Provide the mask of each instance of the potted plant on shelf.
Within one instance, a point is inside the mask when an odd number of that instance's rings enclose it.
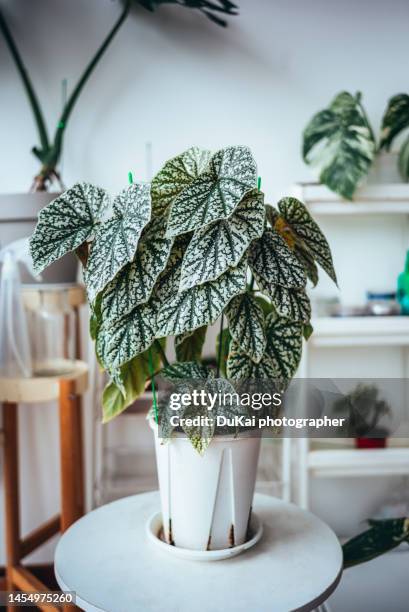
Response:
[[[379,425],[380,420],[384,417],[391,415],[391,409],[387,402],[379,397],[379,389],[374,385],[369,385],[359,384],[354,390],[343,397],[338,399],[334,404],[334,411],[347,415],[346,432],[350,435],[354,436],[356,447],[361,449],[382,448],[386,446],[387,437],[389,432],[386,428]]]
[[[4,218],[0,211],[0,222],[11,224],[10,231],[5,231],[1,241],[20,238],[25,235],[27,222],[31,222],[41,208],[56,197],[57,193],[49,193],[49,188],[55,185],[60,189],[64,189],[59,169],[59,164],[62,153],[64,136],[70,119],[81,93],[112,41],[130,14],[133,5],[139,5],[153,13],[161,4],[175,4],[199,11],[213,22],[221,26],[228,25],[221,16],[225,15],[229,16],[236,15],[236,5],[228,0],[191,0],[186,3],[181,3],[177,0],[120,0],[121,9],[120,14],[95,54],[88,64],[63,106],[61,113],[54,130],[54,135],[50,138],[40,101],[6,18],[4,11],[0,8],[0,31],[9,50],[29,103],[37,130],[39,143],[31,149],[41,167],[32,181],[30,193],[18,194],[8,194],[4,196],[7,207]],[[75,259],[69,256],[48,271],[43,280],[47,282],[72,282],[76,280],[77,270]],[[16,224],[16,220],[23,222],[20,229]],[[14,215],[10,216],[8,210],[12,210]]]
[[[168,161],[149,185],[133,183],[114,199],[110,213],[109,197],[104,190],[84,183],[73,187],[42,210],[30,245],[37,272],[73,249],[82,260],[91,312],[90,328],[99,362],[112,378],[103,393],[103,418],[106,423],[135,400],[158,374],[180,388],[196,380],[207,391],[232,391],[236,380],[279,380],[283,389],[294,375],[301,357],[303,337],[311,335],[310,302],[306,292],[307,279],[318,282],[318,263],[336,283],[329,243],[303,204],[294,198],[283,198],[276,207],[264,203],[264,195],[257,187],[257,166],[248,147],[232,145],[213,154],[195,147]],[[155,432],[165,536],[168,542],[191,549],[218,549],[240,544],[245,539],[253,495],[260,440],[257,433],[229,434],[219,430],[213,417],[206,424],[185,422],[181,427],[173,426],[168,416],[173,411],[166,395],[154,404],[152,423]],[[219,319],[216,368],[203,362],[201,355],[206,330]],[[173,336],[177,359],[171,365],[166,356],[165,341]],[[189,406],[182,409],[182,415],[203,415],[207,405]]]

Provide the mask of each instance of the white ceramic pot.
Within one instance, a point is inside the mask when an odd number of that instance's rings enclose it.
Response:
[[[37,222],[37,217],[40,210],[60,194],[56,192],[29,192],[31,193],[5,194],[0,194],[0,248],[14,241],[31,235]],[[42,284],[71,283],[77,282],[78,262],[74,253],[70,253],[54,263],[42,273]],[[23,284],[35,282],[23,265],[20,271]]]
[[[236,439],[227,437],[215,437],[202,456],[193,448],[189,440],[181,436],[174,436],[170,442],[164,443],[158,438],[156,423],[151,422],[154,433],[164,532],[167,542],[176,546],[193,550],[219,550],[243,544],[246,538],[254,491],[260,446],[260,438],[244,435]]]

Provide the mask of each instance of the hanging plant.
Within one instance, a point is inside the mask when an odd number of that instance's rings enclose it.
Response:
[[[228,0],[120,0],[121,7],[121,13],[94,56],[89,63],[82,74],[63,108],[52,137],[50,137],[40,102],[29,74],[7,22],[3,12],[0,8],[0,29],[20,77],[30,105],[38,133],[39,143],[32,148],[32,152],[39,161],[41,165],[39,172],[35,177],[31,188],[34,192],[47,190],[51,183],[56,180],[62,185],[61,179],[58,167],[62,152],[64,135],[70,118],[81,92],[107,49],[129,15],[133,4],[138,5],[154,13],[162,4],[175,4],[182,7],[197,10],[219,26],[225,27],[227,24],[222,15],[231,16],[237,14],[237,6]]]
[[[376,153],[376,144],[374,135],[361,100],[361,96],[359,92],[354,96],[345,91],[338,94],[327,108],[322,110],[313,116],[303,133],[302,153],[304,161],[318,169],[320,182],[326,185],[333,191],[345,198],[351,200],[355,190],[361,181],[368,173]]]
[[[231,146],[214,153],[193,148],[167,162],[149,185],[132,184],[109,204],[109,196],[104,190],[87,184],[75,185],[42,210],[31,243],[33,263],[37,273],[69,251],[75,251],[82,261],[91,311],[90,329],[99,362],[112,378],[103,395],[104,421],[108,421],[132,403],[163,363],[162,375],[170,380],[203,379],[205,387],[215,385],[221,373],[233,380],[261,378],[279,379],[285,386],[296,372],[301,357],[302,339],[311,336],[310,303],[306,291],[307,278],[318,279],[318,264],[336,282],[330,248],[324,236],[304,205],[294,198],[283,198],[276,208],[264,203],[264,193],[257,189],[257,168],[250,150],[243,146]],[[207,328],[218,320],[222,324],[216,348],[217,364],[216,370],[203,362],[201,355]],[[206,431],[205,444],[196,431],[185,429],[195,447],[202,453],[214,433]],[[170,336],[174,338],[177,362],[169,365],[163,344]],[[167,405],[158,408],[166,415]]]

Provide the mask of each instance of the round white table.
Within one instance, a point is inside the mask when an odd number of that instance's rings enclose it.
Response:
[[[148,518],[160,508],[158,492],[128,497],[101,507],[87,514],[68,529],[60,539],[55,553],[55,574],[61,589],[76,592],[78,606],[89,612],[220,612],[227,609],[236,612],[269,612],[310,611],[321,605],[337,587],[342,571],[342,551],[337,538],[328,526],[315,516],[295,506],[265,495],[255,495],[254,510],[263,522],[264,532],[260,542],[253,548],[234,558],[212,562],[188,561],[170,555],[148,540],[145,528]]]

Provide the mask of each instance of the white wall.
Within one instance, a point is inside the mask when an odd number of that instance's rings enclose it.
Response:
[[[233,19],[225,32],[197,14],[178,7],[163,7],[155,16],[137,9],[119,34],[82,95],[68,127],[62,173],[67,186],[78,180],[91,180],[115,191],[125,185],[128,169],[138,178],[146,179],[145,145],[152,141],[154,171],[168,158],[194,144],[214,149],[232,143],[248,144],[255,154],[267,196],[272,202],[288,191],[293,181],[312,178],[300,157],[300,134],[309,117],[341,89],[362,90],[367,109],[376,131],[388,97],[407,88],[407,76],[409,5],[405,0],[343,0],[240,0],[241,17]],[[107,0],[35,0],[1,1],[41,98],[50,125],[55,125],[61,103],[61,79],[68,78],[70,88],[118,13],[118,3]],[[26,191],[38,166],[30,151],[37,137],[24,94],[5,46],[0,40],[0,193]],[[377,257],[385,263],[393,252],[391,269],[366,269],[367,282],[393,283],[401,264],[396,252],[397,239],[392,230],[376,247]],[[349,299],[361,299],[366,280],[357,280],[345,254],[345,235],[334,231],[334,250],[339,259],[341,286]],[[34,490],[24,522],[28,529],[40,515],[47,516],[56,496],[46,488],[53,471],[52,462],[43,460],[39,489],[40,503],[34,500]],[[375,247],[371,230],[362,239],[369,249]],[[39,435],[40,452],[48,437]],[[25,469],[34,462],[25,454]],[[361,240],[355,227],[355,244]],[[25,439],[31,424],[26,422]],[[374,233],[379,237],[379,227],[374,226]],[[45,432],[51,432],[45,420]]]

